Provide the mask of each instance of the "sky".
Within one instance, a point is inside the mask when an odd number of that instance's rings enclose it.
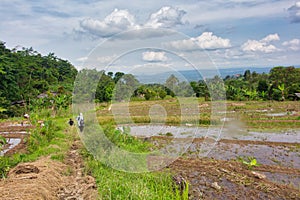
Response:
[[[300,65],[300,0],[187,0],[183,1],[173,0],[159,1],[155,0],[149,1],[134,0],[130,1],[118,0],[55,0],[0,0],[0,40],[6,43],[7,48],[33,47],[33,49],[45,55],[52,52],[58,57],[70,61],[76,68],[80,69],[84,67],[102,69],[109,71],[140,71],[152,73],[162,70],[188,70],[199,66],[208,68],[251,67],[266,67]]]

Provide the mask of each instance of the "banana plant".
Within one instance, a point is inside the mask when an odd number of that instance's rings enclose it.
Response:
[[[285,99],[284,94],[285,90],[285,86],[283,82],[281,85],[278,85],[278,88],[281,92],[283,102]]]

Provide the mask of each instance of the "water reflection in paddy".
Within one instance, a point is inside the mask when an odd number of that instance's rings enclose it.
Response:
[[[165,135],[170,132],[174,137],[179,138],[189,138],[193,137],[198,138],[205,137],[207,134],[209,129],[216,132],[220,131],[220,129],[216,128],[195,127],[179,126],[154,125],[153,125],[143,125],[139,126],[130,126],[130,133],[135,136],[148,137],[154,136]],[[221,130],[221,139],[227,139],[246,140],[257,141],[280,142],[292,142],[290,143],[300,142],[300,130],[292,130],[281,132],[256,132],[244,130],[238,128],[234,130],[232,128],[228,129],[229,128],[225,128]]]

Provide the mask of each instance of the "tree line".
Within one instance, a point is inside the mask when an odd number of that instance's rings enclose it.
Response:
[[[163,99],[168,96],[175,97],[173,96],[190,97],[194,96],[198,97],[202,97],[206,100],[223,100],[223,99],[239,101],[252,100],[274,100],[279,101],[290,100],[294,100],[298,98],[294,93],[300,93],[300,68],[296,68],[292,66],[288,67],[279,66],[271,69],[269,73],[264,73],[260,74],[253,71],[247,70],[242,74],[238,74],[231,76],[226,76],[224,79],[219,76],[203,80],[189,82],[183,81],[181,82],[176,76],[172,75],[168,78],[166,80],[164,84],[153,83],[151,84],[141,84],[133,75],[120,72],[114,74],[111,72],[106,73],[105,71],[98,72],[94,69],[93,73],[98,74],[97,80],[99,80],[93,97],[91,100],[95,99],[98,102],[118,101],[127,100],[148,100]],[[92,70],[88,70],[90,75]],[[82,71],[78,73],[85,73]]]
[[[19,116],[34,109],[47,108],[59,109],[66,108],[72,103],[72,94],[78,100],[101,102],[132,100],[142,100],[163,99],[176,96],[189,97],[194,96],[203,98],[206,100],[215,100],[224,99],[240,101],[249,100],[293,100],[297,98],[296,93],[300,93],[300,69],[292,66],[288,67],[279,66],[271,69],[269,73],[264,73],[260,74],[253,71],[247,70],[242,74],[238,74],[221,78],[219,75],[209,79],[189,82],[185,81],[180,81],[176,76],[172,75],[166,79],[165,83],[161,84],[157,83],[147,84],[140,83],[134,75],[121,72],[112,72],[98,71],[95,69],[84,69],[79,71],[70,63],[66,60],[61,59],[57,57],[52,53],[44,56],[30,48],[14,49],[7,49],[4,42],[0,42],[0,117]]]
[[[270,100],[283,101],[287,99],[292,100],[298,99],[295,93],[300,93],[300,68],[296,68],[292,66],[288,67],[279,66],[271,69],[269,73],[258,74],[255,71],[251,73],[249,70],[246,70],[243,76],[239,76],[227,77],[224,80],[226,88],[226,93],[227,99],[232,100]]]

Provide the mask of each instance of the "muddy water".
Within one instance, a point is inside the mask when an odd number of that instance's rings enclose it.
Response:
[[[223,142],[221,141],[215,144],[208,156],[215,159],[226,160],[237,159],[237,157],[255,157],[259,163],[266,165],[276,165],[288,167],[299,168],[300,170],[300,150],[299,145],[295,145],[295,143],[300,142],[300,131],[293,130],[282,132],[267,133],[261,132],[250,132],[240,129],[233,130],[232,128],[223,128],[220,139],[233,140],[229,142]],[[159,136],[169,135],[167,134],[171,132],[174,138],[200,138],[205,137],[208,131],[208,128],[198,127],[188,127],[184,126],[180,127],[172,126],[163,126],[160,125],[156,126],[132,126],[130,127],[132,135],[144,137]],[[195,142],[190,145],[185,154],[186,156],[195,157],[199,157],[201,149],[201,142]],[[173,142],[175,148],[180,148],[176,142]],[[285,145],[290,144],[292,145]]]
[[[288,185],[300,190],[300,176],[291,175],[285,174],[276,173],[268,172],[263,172],[267,177],[268,179],[274,182],[285,185]]]
[[[242,157],[245,159],[248,157],[255,157],[260,164],[269,165],[277,165],[287,167],[298,168],[300,169],[300,156],[299,152],[295,150],[291,147],[275,146],[250,144],[244,145],[246,144],[236,144],[218,143],[208,155],[208,157],[215,158],[215,159],[224,160],[237,159],[237,157]],[[196,146],[196,149],[200,149],[199,144],[191,144]],[[190,152],[190,156],[195,156],[196,152]]]
[[[7,138],[7,144],[5,145],[3,150],[1,151],[0,152],[0,156],[2,156],[8,151],[16,147],[21,141],[21,139],[19,138]]]
[[[280,142],[289,142],[291,143],[300,142],[300,130],[288,130],[290,131],[268,133],[262,132],[249,132],[246,130],[239,128],[234,129],[230,128],[223,128],[220,139],[227,139],[246,140],[257,141]],[[170,132],[176,138],[189,138],[193,137],[198,138],[205,137],[208,133],[208,128],[198,127],[193,127],[181,126],[179,127],[175,126],[153,125],[145,125],[141,126],[129,126],[131,134],[137,136],[148,137],[160,135],[165,135]],[[210,130],[218,132],[218,129],[210,128]]]
[[[14,148],[19,144],[20,144],[22,140],[21,138],[29,133],[27,132],[29,131],[21,130],[27,127],[31,126],[32,125],[23,124],[25,125],[17,124],[9,124],[9,125],[1,127],[0,135],[5,137],[7,142],[7,144],[3,146],[0,152],[0,156],[3,156],[5,153]]]
[[[239,157],[246,159],[249,157],[255,157],[258,163],[267,166],[273,166],[286,167],[300,169],[300,130],[292,130],[281,132],[266,133],[262,132],[249,132],[241,128],[227,127],[222,130],[221,137],[209,153],[207,157],[219,160],[235,160]],[[166,135],[168,133],[172,133],[173,137],[181,139],[184,138],[200,138],[205,137],[208,131],[208,128],[166,126],[130,126],[131,134],[138,136],[145,137]],[[267,179],[273,182],[291,186],[297,189],[300,189],[300,175],[284,173],[260,172],[267,176]],[[185,151],[184,156],[188,157],[197,158],[202,157],[200,153],[202,144],[201,140],[194,140]],[[166,142],[164,138],[173,138],[171,137],[159,137],[162,139],[153,139],[153,143],[163,146]],[[180,148],[180,142],[176,143],[176,139],[173,143],[174,148]],[[199,177],[191,180],[192,181],[200,181]]]

